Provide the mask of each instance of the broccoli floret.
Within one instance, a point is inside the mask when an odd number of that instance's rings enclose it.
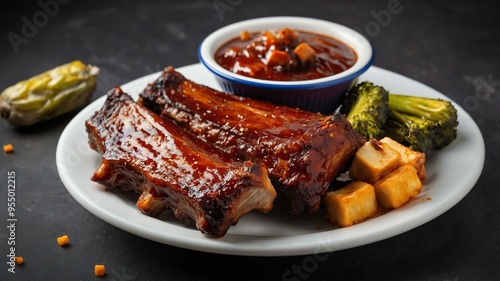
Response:
[[[457,111],[451,102],[440,99],[401,95],[389,94],[384,88],[369,82],[362,82],[351,89],[344,100],[339,112],[344,114],[355,130],[369,139],[375,138],[379,139],[386,136],[417,151],[423,152],[430,156],[434,151],[444,148],[457,138]]]
[[[443,148],[452,142],[457,136],[457,128],[458,124],[456,108],[448,101],[437,99],[391,94],[389,94],[389,100],[388,104],[389,108],[387,121],[385,125],[385,135],[409,147],[414,150],[423,152],[430,156],[435,151]]]
[[[349,91],[340,108],[340,113],[344,114],[355,130],[368,139],[374,138],[378,139],[383,136],[383,127],[387,119],[388,103],[388,93],[384,88],[365,81],[356,85]]]

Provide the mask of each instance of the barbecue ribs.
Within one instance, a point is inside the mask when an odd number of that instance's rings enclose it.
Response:
[[[119,188],[126,190],[133,190],[140,195],[137,205],[145,214],[157,215],[167,208],[172,210],[177,218],[183,220],[194,220],[197,228],[203,232],[218,237],[224,235],[230,226],[236,223],[241,216],[255,209],[265,212],[271,210],[276,193],[271,184],[264,166],[247,161],[237,161],[228,155],[202,141],[167,119],[134,102],[130,96],[122,92],[119,87],[108,92],[107,99],[101,110],[97,111],[86,123],[90,146],[102,154],[102,164],[91,178],[110,189]]]
[[[284,197],[288,203],[288,211],[294,214],[314,213],[319,209],[321,201],[334,178],[341,173],[356,151],[366,140],[353,130],[349,122],[341,115],[326,116],[297,109],[220,92],[187,79],[180,73],[175,71],[172,67],[167,67],[158,78],[144,89],[138,102],[156,112],[170,118],[205,141],[243,160],[249,160],[266,165],[271,179],[280,196]]]

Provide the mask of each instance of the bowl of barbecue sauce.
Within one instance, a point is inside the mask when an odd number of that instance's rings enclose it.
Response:
[[[214,74],[217,81],[224,91],[243,96],[259,99],[323,114],[331,114],[336,110],[348,90],[361,74],[365,72],[373,63],[374,55],[371,44],[358,32],[339,24],[318,19],[298,17],[269,17],[242,21],[224,27],[212,33],[203,40],[198,51],[199,59],[206,68]]]

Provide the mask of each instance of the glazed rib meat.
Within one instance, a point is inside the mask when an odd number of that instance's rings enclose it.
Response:
[[[271,185],[265,166],[247,161],[238,161],[221,151],[205,143],[169,120],[134,102],[130,96],[122,92],[121,88],[115,88],[109,92],[103,107],[92,116],[86,123],[90,146],[102,154],[102,163],[91,179],[111,189],[118,188],[126,190],[133,190],[141,195],[136,205],[146,214],[157,215],[167,208],[172,210],[177,218],[183,220],[193,219],[197,228],[203,232],[218,237],[223,236],[231,225],[235,224],[241,216],[255,209],[265,212],[270,211],[277,193]]]
[[[341,173],[356,151],[366,140],[354,131],[348,121],[341,115],[326,116],[297,109],[242,97],[221,92],[188,80],[180,73],[175,71],[172,67],[167,67],[158,78],[144,89],[138,102],[158,113],[170,118],[205,141],[232,155],[266,165],[271,179],[280,196],[287,200],[289,212],[294,214],[314,213],[319,209],[321,201],[332,181]]]

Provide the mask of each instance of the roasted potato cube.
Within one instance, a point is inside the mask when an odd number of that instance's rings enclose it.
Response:
[[[399,152],[393,149],[388,145],[377,140],[372,139],[359,148],[355,155],[349,170],[349,174],[352,179],[366,182],[373,184],[382,178],[390,172],[399,166],[401,156]]]
[[[374,216],[377,212],[377,202],[373,185],[359,181],[355,181],[340,189],[335,191],[328,192],[325,198],[325,202],[327,213],[327,220],[332,223],[336,223],[343,227],[349,226],[363,221],[370,217]]]
[[[426,170],[424,165],[426,160],[426,156],[425,153],[415,151],[399,143],[388,137],[383,137],[380,141],[387,144],[392,148],[399,152],[401,156],[400,165],[410,164],[416,169],[418,177],[422,181],[424,181],[426,177]]]
[[[297,56],[301,62],[306,63],[313,63],[316,59],[316,53],[312,47],[311,47],[306,43],[300,43],[293,51],[296,56],[297,54]]]
[[[407,164],[397,168],[375,184],[374,186],[377,200],[380,206],[387,209],[394,208],[398,208],[410,199],[416,197],[422,189],[422,183],[418,177],[416,169],[411,164]]]

